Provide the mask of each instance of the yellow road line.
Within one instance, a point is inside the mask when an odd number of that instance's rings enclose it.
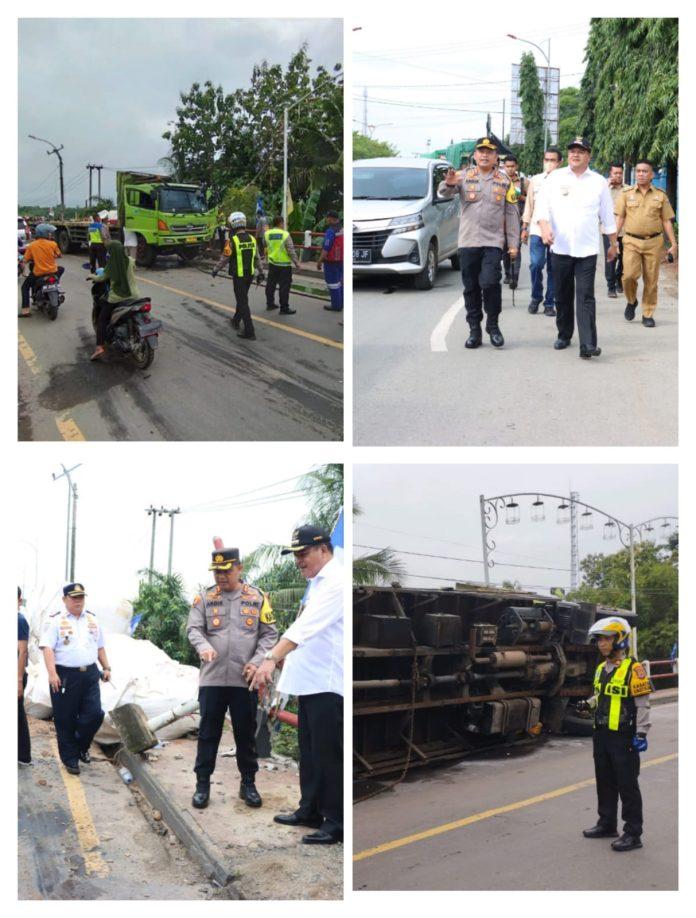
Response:
[[[444,824],[398,839],[365,850],[354,855],[353,860],[356,862],[455,830],[495,816],[507,813],[555,798],[595,784],[595,779],[591,778],[580,782],[556,789],[552,791],[466,817],[462,819]],[[678,754],[674,753],[650,760],[641,764],[642,769],[676,759]]]
[[[91,815],[82,784],[79,777],[69,774],[60,762],[56,738],[52,737],[51,744],[54,755],[59,764],[59,768],[67,793],[71,811],[87,874],[103,877],[109,875],[109,867],[97,849],[100,843]]]
[[[19,350],[30,370],[34,375],[38,375],[40,372],[36,355],[22,334],[19,332],[18,337]]]
[[[338,349],[343,349],[343,343],[319,335],[276,322],[262,316],[253,315],[253,321],[268,325],[286,332]],[[235,309],[211,299],[201,296],[190,291],[178,289],[144,277],[138,273],[138,280],[161,288],[180,295],[209,304],[230,313],[234,313]]]
[[[64,440],[69,441],[85,441],[86,439],[74,419],[67,415],[55,417],[55,421],[59,431]]]

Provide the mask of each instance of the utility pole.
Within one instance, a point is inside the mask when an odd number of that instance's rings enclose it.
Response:
[[[98,183],[98,201],[101,201],[102,197],[101,192],[101,170],[103,169],[103,165],[98,165],[94,167],[97,171]]]
[[[570,493],[570,587],[571,591],[577,590],[578,586],[579,551],[578,546],[578,536],[577,501],[579,498],[579,493],[571,490]]]
[[[363,134],[368,137],[368,125],[367,108],[368,92],[367,87],[364,87],[363,96]]]
[[[168,576],[171,576],[172,570],[173,548],[174,524],[174,518],[176,514],[180,513],[180,508],[166,510],[170,518],[170,538],[169,545],[168,568]]]
[[[60,195],[62,216],[64,216],[65,203],[64,198],[64,187],[63,164],[63,160],[59,153],[64,147],[63,145],[57,147],[51,142],[42,138],[37,137],[34,135],[28,135],[30,139],[34,139],[46,143],[53,148],[47,152],[47,155],[56,154],[59,162]]]
[[[67,521],[66,538],[65,579],[68,581],[74,579],[74,557],[76,537],[75,531],[76,525],[76,508],[75,504],[77,497],[77,490],[70,477],[70,473],[81,466],[81,463],[67,470],[62,463],[61,466],[63,470],[60,474],[51,473],[54,481],[63,477],[67,478],[68,488]],[[71,516],[72,518],[72,535],[71,532]]]
[[[91,207],[92,201],[92,171],[94,167],[92,164],[87,164],[86,167],[89,171],[89,186],[88,207],[92,208]]]
[[[155,538],[156,532],[156,524],[157,514],[161,515],[161,510],[158,511],[153,505],[146,509],[147,514],[152,516],[151,548],[150,553],[150,558],[148,574],[148,583],[151,585],[154,566]]]

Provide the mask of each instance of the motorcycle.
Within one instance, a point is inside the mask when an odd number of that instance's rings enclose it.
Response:
[[[65,297],[60,286],[58,274],[50,274],[36,277],[34,281],[32,296],[33,305],[40,310],[46,313],[50,320],[55,320],[57,318],[59,306],[65,301]]]
[[[112,314],[107,328],[104,346],[129,356],[138,368],[145,370],[152,364],[158,344],[158,334],[162,326],[162,322],[151,317],[151,298],[146,298],[125,300],[117,305]],[[92,324],[96,334],[99,309],[99,300],[107,295],[109,287],[108,282],[100,281],[92,281]]]

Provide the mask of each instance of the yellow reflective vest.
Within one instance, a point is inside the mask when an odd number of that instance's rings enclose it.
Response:
[[[291,259],[285,246],[286,239],[290,236],[289,232],[279,227],[268,230],[263,234],[266,242],[268,255],[268,260],[270,264],[283,266],[291,264]]]
[[[608,696],[608,718],[607,725],[609,730],[615,731],[619,730],[620,725],[626,725],[632,718],[625,716],[629,713],[624,707],[628,705],[633,706],[632,698],[629,688],[632,666],[635,662],[632,658],[626,657],[614,670],[610,677],[603,684],[602,673],[605,668],[604,660],[597,666],[594,679],[594,688],[598,703],[595,715],[595,726],[598,712],[606,710],[606,703],[603,698]]]

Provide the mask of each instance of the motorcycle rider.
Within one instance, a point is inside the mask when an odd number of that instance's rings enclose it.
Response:
[[[22,285],[22,302],[21,317],[30,317],[30,294],[33,290],[37,279],[46,275],[55,274],[59,282],[65,268],[56,264],[56,259],[62,258],[62,253],[56,242],[51,237],[56,231],[56,227],[51,224],[41,223],[35,228],[35,239],[27,245],[21,265],[22,271],[25,263],[30,266],[30,271]]]
[[[247,223],[245,215],[240,212],[233,212],[230,216],[231,235],[225,246],[221,257],[212,272],[214,278],[227,260],[229,264],[229,274],[232,276],[236,303],[236,311],[231,321],[234,328],[238,329],[242,322],[244,327],[242,332],[238,332],[239,337],[252,340],[256,338],[248,301],[249,291],[256,270],[258,284],[265,278],[260,260],[256,238],[247,231]]]
[[[114,309],[125,300],[138,298],[140,296],[135,279],[135,260],[127,254],[121,242],[112,239],[107,246],[107,263],[101,275],[89,275],[87,279],[92,281],[109,283],[109,289],[107,294],[99,299],[99,310],[97,318],[96,348],[89,360],[99,360],[105,353],[104,343],[109,322]]]

